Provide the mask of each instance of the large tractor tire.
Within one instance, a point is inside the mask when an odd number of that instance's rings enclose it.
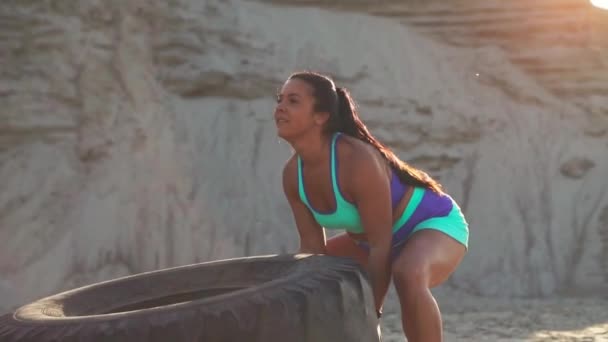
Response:
[[[41,299],[21,307],[14,312],[0,317],[0,341],[45,342],[89,342],[106,341],[119,342],[170,341],[207,342],[282,341],[296,342],[379,341],[378,321],[374,307],[372,291],[367,276],[357,264],[349,259],[322,255],[286,254],[232,259],[195,264],[139,274],[82,287]]]

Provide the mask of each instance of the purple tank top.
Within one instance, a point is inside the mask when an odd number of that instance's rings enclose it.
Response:
[[[390,186],[392,208],[396,207],[405,194],[407,190],[407,186],[401,182],[395,170],[392,170],[392,174]]]

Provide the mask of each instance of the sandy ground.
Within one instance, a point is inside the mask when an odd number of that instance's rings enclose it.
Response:
[[[444,330],[444,340],[448,342],[457,341],[608,341],[608,294],[602,298],[598,297],[578,298],[523,299],[481,298],[447,289],[433,291],[442,311]],[[383,342],[405,341],[401,326],[399,306],[392,286],[385,305],[382,326]]]

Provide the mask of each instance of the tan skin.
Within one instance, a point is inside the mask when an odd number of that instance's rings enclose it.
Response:
[[[344,198],[357,206],[364,229],[364,234],[343,233],[327,240],[324,231],[299,197],[296,155],[299,155],[305,168],[303,180],[310,204],[318,211],[327,212],[335,210],[336,205],[331,182],[330,167],[330,136],[323,131],[330,114],[315,112],[311,86],[303,80],[293,79],[284,84],[279,95],[275,115],[278,135],[291,144],[296,153],[285,165],[283,173],[283,183],[284,191],[293,213],[300,239],[300,252],[324,254],[353,258],[359,262],[370,274],[377,309],[381,308],[392,276],[401,304],[403,329],[409,341],[442,341],[441,314],[430,289],[443,283],[457,267],[466,252],[464,246],[443,233],[430,229],[424,229],[413,234],[404,245],[396,259],[391,263],[389,257],[392,235],[392,224],[401,215],[412,193],[407,193],[395,209],[391,209],[390,185],[390,169],[379,153],[371,146],[355,138],[344,136],[337,142],[338,174],[338,184]],[[354,239],[367,241],[371,247],[369,253],[355,244]]]

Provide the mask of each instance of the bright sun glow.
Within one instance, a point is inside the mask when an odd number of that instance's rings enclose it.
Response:
[[[608,0],[590,0],[592,4],[596,7],[608,10]]]

